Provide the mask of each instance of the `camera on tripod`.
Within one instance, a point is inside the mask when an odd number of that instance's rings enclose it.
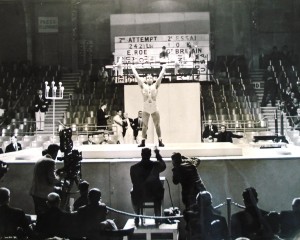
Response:
[[[74,181],[78,185],[81,179],[81,170],[82,152],[73,149],[72,132],[71,128],[67,128],[60,131],[59,135],[60,137],[60,151],[64,153],[64,157],[58,157],[57,160],[62,161],[63,161],[64,165],[63,168],[61,168],[57,170],[57,174],[59,174],[63,173],[65,177],[65,181]]]

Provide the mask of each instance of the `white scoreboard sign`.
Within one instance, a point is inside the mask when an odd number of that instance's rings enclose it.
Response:
[[[189,54],[188,44],[191,44],[193,47],[197,56],[197,60],[202,64],[205,64],[210,59],[209,40],[209,34],[183,34],[181,35],[156,35],[134,36],[119,36],[115,37],[115,62],[118,62],[119,58],[122,57],[124,62],[131,63],[141,63],[139,64],[148,63],[159,62],[159,55],[162,50],[162,47],[165,46],[167,51],[169,54],[169,61],[173,61],[181,63],[184,63],[191,60]]]

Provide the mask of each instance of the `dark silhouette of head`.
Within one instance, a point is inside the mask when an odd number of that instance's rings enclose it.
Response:
[[[242,194],[245,206],[248,207],[252,206],[256,206],[258,202],[258,195],[255,188],[251,187],[249,187],[244,190]]]
[[[55,193],[56,192],[52,192],[48,194],[47,199],[47,204],[49,208],[59,208],[60,202],[61,202],[61,198],[60,198],[59,194]]]
[[[10,190],[6,188],[2,187],[0,189],[0,206],[3,205],[9,204],[10,198]]]
[[[61,147],[56,144],[50,144],[47,149],[42,152],[42,154],[43,156],[47,154],[51,156],[51,158],[55,160],[57,156],[58,152],[60,148]]]
[[[141,155],[143,159],[150,159],[151,155],[151,149],[147,148],[143,148],[141,152]]]
[[[80,192],[80,194],[83,194],[86,193],[84,194],[88,193],[89,185],[90,184],[86,181],[83,181],[78,184],[78,188]]]
[[[196,199],[198,205],[204,207],[204,208],[208,207],[212,205],[212,196],[210,192],[206,191],[202,191],[197,194]]]
[[[171,157],[173,165],[175,166],[179,166],[182,162],[182,155],[178,152],[174,152]]]
[[[292,210],[298,212],[300,212],[300,198],[294,198],[292,204]]]
[[[88,195],[88,199],[90,204],[98,204],[101,199],[101,191],[97,188],[93,188],[89,191]]]

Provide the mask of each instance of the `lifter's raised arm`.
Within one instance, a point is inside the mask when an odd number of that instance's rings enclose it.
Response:
[[[133,74],[135,77],[137,81],[139,86],[142,88],[143,84],[143,82],[136,70],[133,64],[132,63],[131,67]]]
[[[160,85],[166,71],[166,68],[167,64],[164,64],[157,80],[155,84],[156,84],[156,88],[158,88]]]

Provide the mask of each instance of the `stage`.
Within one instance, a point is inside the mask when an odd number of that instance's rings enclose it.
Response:
[[[238,146],[234,145],[230,143],[170,143],[165,145],[165,147],[159,148],[161,153],[162,157],[170,158],[173,152],[179,152],[183,155],[189,157],[200,157],[235,156],[242,156],[242,148]],[[133,158],[137,158],[141,157],[141,148],[138,147],[137,144],[110,144],[106,145],[83,145],[78,148],[82,153],[83,159],[108,159]],[[146,147],[153,149],[155,148],[155,144],[148,144]]]
[[[223,143],[214,142],[210,143],[171,143],[165,144],[165,147],[160,147],[159,149],[163,158],[170,159],[173,152],[178,152],[187,157],[197,157],[206,160],[224,160],[228,159],[232,160],[235,159],[239,160],[248,159],[259,159],[282,158],[300,158],[300,147],[290,144],[285,144],[280,147],[282,148],[270,148],[260,149],[260,147],[264,145],[259,143],[243,144]],[[83,161],[106,161],[110,160],[115,161],[124,160],[131,161],[132,159],[141,158],[141,148],[136,144],[111,144],[101,145],[98,144],[94,145],[78,145],[74,146],[74,149],[78,149],[82,154]],[[7,161],[11,161],[18,160],[34,162],[42,157],[42,148],[28,148],[21,151],[2,154],[0,156],[0,160]],[[153,150],[157,145],[149,143],[144,146]],[[155,157],[154,152],[151,157]],[[63,156],[60,152],[58,156]]]

